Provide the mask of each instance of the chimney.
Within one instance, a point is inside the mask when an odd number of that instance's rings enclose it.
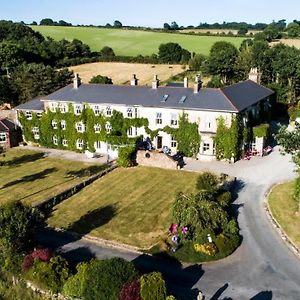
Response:
[[[77,73],[76,72],[73,80],[73,85],[74,89],[78,89],[81,83],[81,80]]]
[[[188,88],[188,78],[186,77],[184,77],[184,88]]]
[[[157,75],[154,75],[154,77],[152,83],[152,89],[157,89],[159,85],[159,81]]]
[[[260,82],[261,74],[259,73],[257,68],[251,68],[249,75],[248,79],[249,77],[249,81],[250,80],[259,84],[260,84]]]
[[[200,75],[197,75],[195,79],[194,88],[194,93],[197,94],[201,88],[202,86],[202,82],[200,78]]]
[[[138,84],[138,79],[136,78],[136,74],[133,74],[133,76],[131,80],[131,86],[137,86]]]

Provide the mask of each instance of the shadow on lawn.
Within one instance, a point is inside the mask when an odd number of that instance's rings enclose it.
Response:
[[[96,209],[88,212],[87,214],[83,215],[80,219],[76,221],[67,228],[68,231],[75,232],[81,235],[84,235],[90,233],[93,229],[97,228],[106,224],[116,215],[117,211],[115,204],[111,205],[109,205],[102,207]]]
[[[45,154],[41,152],[37,152],[37,153],[25,155],[19,156],[21,157],[16,157],[11,160],[5,161],[0,161],[0,166],[16,167],[22,164],[36,161],[45,157]]]
[[[75,177],[79,178],[91,176],[105,169],[107,167],[104,165],[100,165],[96,166],[90,166],[86,168],[83,168],[79,170],[75,171],[70,171],[66,174],[67,176],[65,177]]]
[[[11,182],[9,182],[2,186],[2,188],[6,188],[12,186],[22,183],[27,182],[29,182],[46,178],[46,176],[57,171],[57,168],[49,168],[40,172],[22,177],[21,179],[15,180]]]

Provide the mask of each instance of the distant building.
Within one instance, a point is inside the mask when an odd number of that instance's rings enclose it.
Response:
[[[92,148],[94,152],[107,154],[111,157],[117,157],[120,143],[115,143],[117,136],[112,137],[113,128],[110,119],[114,111],[120,112],[128,124],[133,124],[121,134],[126,145],[126,138],[133,140],[137,137],[142,137],[152,143],[152,147],[156,149],[168,149],[174,155],[177,151],[177,142],[174,136],[162,128],[178,128],[180,115],[187,114],[189,122],[197,122],[201,138],[201,144],[197,155],[199,159],[210,160],[215,158],[214,138],[217,128],[217,119],[222,116],[229,127],[232,119],[238,113],[246,120],[250,111],[252,115],[257,116],[262,105],[266,104],[273,92],[257,83],[259,76],[255,70],[251,70],[251,79],[223,88],[202,88],[202,83],[199,77],[195,78],[194,89],[188,88],[188,83],[186,78],[183,85],[159,86],[159,79],[155,75],[151,87],[145,86],[138,86],[138,81],[134,74],[130,86],[125,86],[90,84],[81,84],[79,76],[75,76],[73,85],[69,85],[47,96],[32,100],[15,108],[18,112],[20,124],[22,115],[28,123],[31,131],[24,134],[31,142],[41,143],[45,146],[57,148],[82,151],[87,148]],[[52,120],[47,119],[48,128],[47,132],[42,132],[41,124],[46,124],[43,119],[44,113],[54,116]],[[93,110],[93,116],[88,119],[84,111],[87,107]],[[99,116],[106,118],[105,123],[100,124],[96,121]],[[148,120],[147,125],[133,121],[138,119]],[[154,136],[148,131],[155,132]],[[39,125],[38,120],[42,120]],[[73,132],[71,137],[69,132]]]
[[[3,149],[7,149],[18,145],[19,144],[21,135],[20,128],[17,127],[16,124],[7,118],[5,118],[0,120],[0,148]]]

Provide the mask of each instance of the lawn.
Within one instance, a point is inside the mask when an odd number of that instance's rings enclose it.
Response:
[[[300,248],[300,216],[295,214],[298,210],[298,203],[293,196],[293,192],[294,182],[291,182],[278,185],[273,189],[269,197],[269,203],[272,214],[279,223],[288,236],[292,239],[295,244]]]
[[[78,39],[89,45],[93,51],[100,51],[104,46],[108,46],[114,49],[115,53],[118,55],[135,56],[140,54],[143,55],[150,55],[158,52],[158,48],[160,44],[170,42],[178,43],[184,48],[192,52],[208,55],[211,47],[216,41],[228,41],[238,47],[245,38],[237,37],[196,36],[179,34],[175,34],[155,32],[150,32],[134,30],[97,28],[81,27],[70,27],[48,26],[31,26],[34,30],[38,31],[45,36],[50,36],[56,40],[60,40],[64,38],[68,40]]]
[[[35,204],[64,190],[71,187],[85,178],[90,174],[99,170],[104,167],[79,162],[71,163],[67,160],[45,157],[42,152],[19,149],[14,148],[6,152],[4,156],[0,153],[0,203],[15,200],[20,200],[28,204]]]
[[[195,184],[198,173],[175,170],[166,170],[157,168],[135,167],[130,169],[119,168],[97,180],[80,192],[54,207],[53,215],[47,220],[50,226],[63,228],[83,234],[87,234],[132,245],[143,248],[148,248],[159,240],[160,236],[164,235],[170,225],[170,209],[173,202],[175,194],[180,191],[187,193],[195,192]]]

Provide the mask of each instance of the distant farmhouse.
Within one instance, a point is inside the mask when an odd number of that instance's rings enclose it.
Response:
[[[250,112],[254,117],[258,115],[263,106],[268,106],[269,97],[274,93],[270,90],[258,84],[259,76],[256,70],[252,70],[248,80],[222,88],[202,88],[202,82],[197,76],[193,88],[188,88],[188,82],[186,77],[182,85],[159,86],[159,79],[155,75],[151,86],[138,86],[138,80],[134,75],[129,86],[102,85],[96,84],[81,84],[80,77],[76,74],[73,83],[47,96],[38,98],[16,107],[20,124],[23,129],[23,136],[26,141],[53,148],[67,149],[82,152],[86,150],[97,153],[107,154],[114,158],[118,157],[118,148],[136,141],[137,137],[141,137],[153,149],[167,149],[172,155],[177,152],[178,142],[172,134],[172,128],[178,128],[181,115],[186,114],[189,122],[198,124],[198,128],[201,139],[200,147],[196,156],[200,159],[210,160],[215,158],[214,138],[217,128],[217,119],[223,117],[227,126],[231,124],[233,117],[240,115],[246,123]]]

